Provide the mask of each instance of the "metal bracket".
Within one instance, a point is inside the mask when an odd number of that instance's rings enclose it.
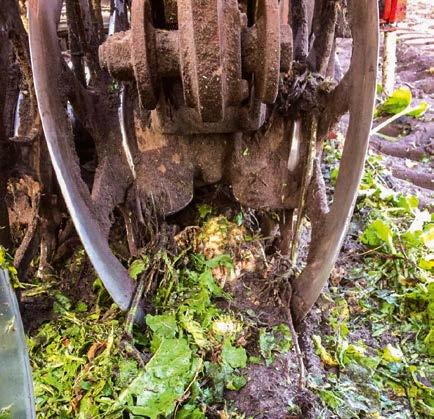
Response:
[[[154,121],[155,128],[165,133],[189,134],[194,133],[217,133],[256,130],[263,124],[265,113],[265,105],[275,103],[281,71],[289,71],[292,60],[292,34],[290,26],[281,22],[279,0],[258,0],[255,12],[255,23],[248,28],[246,14],[240,12],[238,0],[228,0],[223,3],[219,0],[177,0],[177,15],[178,29],[171,30],[155,28],[152,22],[152,12],[149,0],[133,0],[131,12],[131,30],[113,34],[100,47],[99,53],[101,65],[107,69],[114,78],[120,81],[136,81],[139,100],[142,108],[149,110],[157,109]],[[173,87],[172,92],[163,91],[161,87],[163,78]]]

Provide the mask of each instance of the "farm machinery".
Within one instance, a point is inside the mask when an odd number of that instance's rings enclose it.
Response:
[[[292,311],[297,322],[303,318],[317,299],[335,263],[353,211],[368,144],[376,86],[378,45],[378,3],[374,0],[297,0],[114,0],[109,4],[96,0],[28,0],[25,18],[15,1],[7,0],[0,11],[1,35],[4,40],[0,76],[5,92],[0,100],[4,107],[2,133],[17,150],[23,162],[32,168],[14,188],[3,186],[3,193],[17,197],[25,191],[30,212],[16,262],[19,271],[39,248],[41,261],[49,260],[54,248],[53,227],[58,224],[56,187],[60,190],[74,226],[95,269],[114,301],[125,311],[131,306],[136,284],[111,250],[109,237],[115,209],[123,215],[130,253],[134,255],[140,246],[140,234],[151,218],[164,219],[188,206],[199,187],[220,184],[230,187],[233,199],[243,207],[280,213],[280,248],[296,266],[303,218],[310,220],[310,245],[302,270],[292,278]],[[321,152],[331,130],[344,114],[349,114],[348,128],[333,197],[327,196],[321,168]],[[344,76],[334,79],[336,37],[352,37],[351,63]],[[18,64],[19,82],[14,91],[6,77],[11,55]],[[9,221],[18,214],[9,208]]]

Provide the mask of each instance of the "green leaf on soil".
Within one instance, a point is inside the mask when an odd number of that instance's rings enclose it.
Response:
[[[13,265],[13,259],[8,253],[5,248],[0,245],[0,269],[4,269],[8,271],[11,283],[14,289],[15,288],[24,288],[23,283],[22,285],[18,278],[18,274],[16,269]],[[1,225],[0,228],[2,228]]]
[[[259,333],[259,347],[260,353],[265,360],[266,365],[270,365],[274,360],[274,355],[277,353],[287,353],[291,349],[292,345],[292,337],[289,328],[286,324],[281,324],[274,326],[269,331],[265,328],[260,328]]]
[[[400,195],[397,199],[396,203],[398,207],[403,208],[407,213],[412,214],[416,208],[418,208],[419,204],[419,200],[417,196],[413,195]]]
[[[412,116],[418,118],[424,115],[429,108],[430,107],[429,105],[426,101],[422,101],[416,106],[411,108],[411,109],[407,114],[408,116]]]
[[[322,344],[321,336],[315,335],[312,337],[315,345],[316,351],[316,352],[320,357],[321,361],[326,365],[331,366],[336,366],[339,364],[336,360],[327,350]]]
[[[144,272],[147,268],[149,263],[149,261],[147,257],[143,257],[143,258],[133,261],[130,266],[129,271],[130,276],[134,279],[137,279],[140,274]]]
[[[384,349],[382,354],[383,358],[386,362],[402,362],[403,358],[403,355],[401,350],[400,349],[395,347],[390,344],[388,344]]]
[[[206,419],[206,417],[204,413],[197,407],[193,404],[186,404],[179,410],[176,416],[176,419]]]
[[[191,349],[185,339],[164,339],[152,358],[145,367],[145,371],[135,378],[121,394],[115,404],[119,406],[126,404],[130,412],[135,415],[146,416],[152,419],[157,419],[160,415],[167,416],[174,411],[177,401],[183,394],[194,373],[197,366],[197,361],[193,358]]]
[[[392,254],[395,254],[396,252],[393,242],[393,233],[390,227],[382,219],[377,219],[369,224],[363,233],[361,237],[361,242],[368,245],[371,247],[378,247],[383,244],[387,244]]]
[[[229,340],[225,340],[223,345],[222,354],[222,362],[228,365],[233,368],[246,368],[247,358],[246,350],[242,347],[235,347],[231,344]]]
[[[198,206],[199,219],[204,220],[208,217],[213,214],[213,207],[207,204],[202,204]]]

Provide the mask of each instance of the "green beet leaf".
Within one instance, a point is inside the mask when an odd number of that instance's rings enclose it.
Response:
[[[229,340],[225,340],[223,347],[222,354],[222,359],[223,363],[228,365],[233,368],[246,368],[247,358],[246,350],[242,347],[237,348],[232,345]]]
[[[376,113],[377,115],[386,114],[393,115],[398,113],[402,111],[410,105],[412,100],[412,94],[409,88],[405,87],[399,87],[378,107]]]
[[[152,358],[147,364],[143,373],[133,380],[130,384],[120,395],[116,404],[119,405],[127,404],[128,408],[132,414],[149,417],[151,419],[157,419],[160,415],[165,416],[169,415],[174,411],[177,401],[183,394],[188,384],[193,377],[197,366],[192,357],[192,352],[189,347],[188,342],[184,339],[164,339]],[[132,403],[135,397],[136,402]]]
[[[407,115],[412,116],[418,118],[424,115],[429,108],[429,104],[425,101],[421,101],[418,105],[412,108],[407,114]]]
[[[392,231],[388,225],[381,219],[377,219],[368,225],[361,237],[361,241],[365,244],[372,247],[377,247],[383,244],[387,244],[392,254],[396,253],[396,251],[393,242],[393,235]]]

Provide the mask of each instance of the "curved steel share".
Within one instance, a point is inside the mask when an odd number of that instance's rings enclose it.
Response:
[[[352,216],[363,171],[369,142],[369,133],[371,128],[375,96],[378,61],[378,42],[379,34],[377,0],[352,0],[350,3],[352,15],[352,26],[353,48],[350,69],[351,80],[348,94],[350,98],[350,119],[334,195],[333,204],[323,223],[324,227],[320,239],[311,245],[306,266],[300,275],[293,283],[293,293],[291,307],[295,321],[300,322],[315,303],[328,279],[339,253]]]
[[[114,301],[123,310],[127,310],[130,306],[134,294],[135,286],[126,269],[113,254],[109,248],[108,241],[97,222],[95,216],[97,209],[93,207],[88,189],[81,178],[79,164],[74,149],[72,132],[66,111],[66,100],[61,93],[64,89],[62,85],[62,61],[57,32],[57,16],[62,0],[30,0],[29,5],[29,36],[32,67],[36,94],[43,127],[51,159],[64,200],[72,218],[76,229],[86,251],[94,267]]]

